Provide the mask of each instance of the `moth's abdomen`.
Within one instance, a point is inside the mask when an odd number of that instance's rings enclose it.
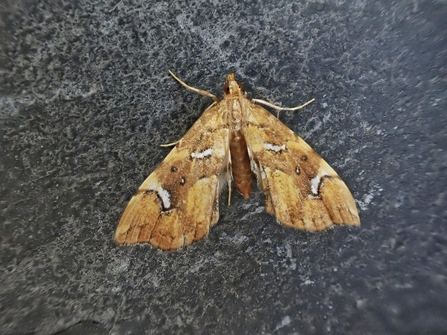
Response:
[[[230,150],[232,166],[232,173],[236,188],[237,188],[244,198],[248,198],[252,188],[253,181],[253,177],[250,165],[250,162],[245,139],[243,135],[240,131],[233,131],[230,142]]]

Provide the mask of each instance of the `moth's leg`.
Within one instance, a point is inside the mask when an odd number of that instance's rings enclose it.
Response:
[[[299,106],[290,108],[286,107],[282,107],[275,105],[263,100],[257,99],[253,99],[252,101],[257,103],[265,105],[274,109],[277,110],[277,117],[279,120],[279,112],[283,110],[286,111],[294,111],[302,108],[308,105],[314,101],[315,101],[315,97],[307,102]]]
[[[231,202],[231,190],[232,186],[231,182],[231,178],[228,178],[228,206],[230,206]]]
[[[180,142],[180,140],[178,140],[178,141],[170,143],[164,144],[160,144],[161,147],[167,147],[174,146]]]
[[[186,88],[186,89],[199,94],[203,96],[211,97],[215,102],[218,102],[219,100],[216,96],[211,93],[204,90],[198,89],[188,85],[181,80],[176,76],[169,70],[170,75],[175,79],[183,86]]]
[[[232,205],[231,204],[232,184],[232,163],[230,151],[230,136],[228,139],[228,145],[226,151],[227,156],[226,159],[227,163],[226,164],[226,175],[228,186],[228,206]]]

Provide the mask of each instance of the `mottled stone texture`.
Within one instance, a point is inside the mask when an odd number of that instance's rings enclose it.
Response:
[[[0,334],[326,334],[443,334],[447,327],[447,3],[443,1],[202,1],[57,1],[5,0],[0,7]],[[177,141],[212,101],[184,90],[166,73],[169,68],[189,84],[220,94],[227,73],[234,71],[253,98],[261,98],[290,107],[315,97],[317,102],[298,112],[280,114],[282,120],[320,153],[348,184],[359,204],[362,228],[339,227],[317,235],[284,228],[265,212],[259,189],[246,201],[236,194],[229,208],[222,199],[220,220],[206,240],[171,254],[147,246],[119,247],[112,240],[121,213],[134,191],[169,151],[158,144]]]

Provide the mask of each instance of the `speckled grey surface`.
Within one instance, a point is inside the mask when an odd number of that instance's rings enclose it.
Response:
[[[0,333],[7,334],[169,334],[178,333],[235,334],[445,334],[447,329],[447,33],[447,1],[302,1],[228,2],[76,1],[7,1],[0,6],[0,203],[1,223]],[[168,68],[190,84],[220,94],[226,75],[233,70],[251,96],[287,106],[297,105],[315,96],[317,102],[298,113],[281,113],[282,120],[320,153],[342,175],[358,202],[363,226],[359,229],[339,227],[317,235],[283,228],[263,210],[262,194],[258,188],[247,202],[235,194],[232,206],[221,205],[221,219],[205,240],[176,252],[166,253],[147,246],[121,247],[114,244],[112,237],[121,213],[134,191],[170,150],[158,146],[179,139],[211,101],[182,89],[167,73]]]

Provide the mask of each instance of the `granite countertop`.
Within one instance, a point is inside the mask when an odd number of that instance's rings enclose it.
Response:
[[[446,1],[260,1],[241,2],[175,1],[57,1],[7,1],[0,9],[0,260],[0,333],[5,334],[388,334],[445,334],[447,329],[447,16]],[[220,95],[227,74],[234,71],[250,97],[292,107],[315,97],[317,101],[299,112],[281,112],[281,120],[310,144],[338,172],[355,196],[362,222],[361,228],[341,226],[318,234],[285,228],[265,212],[262,192],[257,186],[248,201],[234,191],[231,207],[221,198],[220,219],[205,239],[175,252],[164,252],[148,245],[129,247],[116,245],[112,238],[122,211],[139,185],[170,151],[158,145],[180,139],[213,100],[186,91],[168,75],[169,68],[189,84]]]

